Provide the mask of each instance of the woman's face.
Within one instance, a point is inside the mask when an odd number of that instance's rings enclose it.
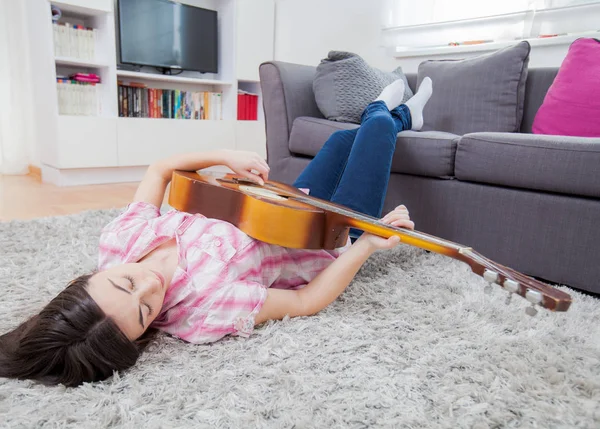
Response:
[[[111,317],[124,334],[132,341],[140,337],[159,314],[164,300],[166,290],[164,278],[160,273],[149,269],[139,263],[132,263],[117,266],[97,273],[89,279],[87,291],[107,316]]]

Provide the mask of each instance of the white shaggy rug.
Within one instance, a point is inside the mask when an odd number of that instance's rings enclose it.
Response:
[[[505,294],[497,288],[490,296],[483,294],[484,281],[459,262],[404,245],[394,250],[373,256],[343,296],[318,316],[268,323],[248,339],[232,338],[207,346],[194,346],[160,335],[134,369],[103,382],[72,389],[40,386],[32,382],[0,379],[0,428],[104,428],[111,427],[148,428],[335,428],[339,427],[478,428],[600,428],[600,300],[570,290],[575,302],[567,313],[555,314],[543,310],[534,318],[525,315],[526,301],[514,298],[511,306],[504,306]],[[78,215],[0,224],[0,332],[6,332],[53,297],[70,279],[95,267],[97,237],[102,226],[118,213],[114,210],[86,212]]]

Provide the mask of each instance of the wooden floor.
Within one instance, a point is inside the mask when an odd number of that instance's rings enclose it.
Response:
[[[69,187],[60,187],[43,183],[35,175],[19,176],[6,176],[0,175],[0,221],[4,221],[16,219],[27,219],[76,213],[86,210],[123,207],[131,201],[137,187],[138,183],[131,183]]]

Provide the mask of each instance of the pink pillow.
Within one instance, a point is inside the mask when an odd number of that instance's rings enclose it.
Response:
[[[532,128],[533,134],[544,134],[589,137],[600,137],[600,40],[588,38],[581,38],[572,43],[553,83],[549,89],[540,108],[536,114]]]

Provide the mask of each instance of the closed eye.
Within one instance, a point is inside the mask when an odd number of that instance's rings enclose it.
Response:
[[[131,295],[130,291],[118,285],[109,278],[108,280],[115,288],[120,290],[126,293]],[[141,306],[139,306],[139,322],[142,327],[145,328],[144,319],[142,312]],[[134,290],[135,286],[133,279],[129,276],[125,276],[124,278],[126,278],[131,284],[132,291]]]
[[[132,291],[135,290],[135,284],[134,279],[130,276],[124,276],[124,278],[128,280],[131,284]]]

